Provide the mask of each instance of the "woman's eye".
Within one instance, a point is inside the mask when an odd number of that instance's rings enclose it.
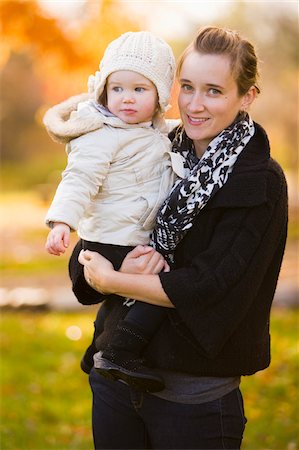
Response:
[[[137,92],[144,92],[145,90],[145,88],[141,87],[136,87],[135,90]]]
[[[214,88],[210,88],[208,91],[208,93],[213,95],[217,95],[221,94],[221,91],[218,89]]]
[[[182,90],[186,91],[190,91],[194,88],[190,85],[188,84],[182,84],[181,87]]]

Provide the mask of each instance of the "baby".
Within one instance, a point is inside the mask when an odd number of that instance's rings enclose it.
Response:
[[[179,122],[175,121],[165,121],[163,115],[168,106],[175,68],[174,56],[169,45],[149,32],[127,32],[108,45],[100,65],[100,69],[90,84],[91,96],[83,102],[81,97],[75,97],[49,110],[46,115],[44,121],[50,135],[57,141],[67,143],[68,162],[45,221],[51,229],[45,246],[49,253],[57,256],[64,253],[69,244],[70,231],[77,230],[80,240],[73,251],[69,267],[75,295],[84,303],[99,303],[99,294],[85,282],[82,266],[78,263],[78,255],[81,249],[89,249],[103,254],[118,269],[127,253],[138,244],[148,244],[155,222],[156,213],[169,192],[177,176],[184,177],[183,165],[178,154],[171,153],[168,132]],[[94,357],[95,367],[101,375],[123,380],[137,388],[146,391],[158,391],[164,388],[163,380],[141,362],[140,355],[165,316],[163,308],[136,301],[129,309],[127,316],[118,324],[115,338],[99,356]]]

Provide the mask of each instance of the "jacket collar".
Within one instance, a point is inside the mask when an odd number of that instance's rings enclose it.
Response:
[[[96,108],[91,100],[90,94],[82,94],[74,96],[59,104],[54,106],[47,111],[43,119],[43,121],[49,134],[55,142],[63,143],[67,143],[71,140],[85,134],[96,130],[102,128],[104,124],[110,125],[116,128],[130,129],[135,128],[157,128],[164,134],[168,133],[167,127],[164,118],[159,116],[153,122],[145,122],[137,124],[127,124],[115,116],[109,116],[105,115]]]

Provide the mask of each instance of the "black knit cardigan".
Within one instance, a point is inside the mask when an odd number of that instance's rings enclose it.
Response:
[[[256,132],[237,160],[233,172],[228,181],[209,202],[199,214],[193,226],[177,248],[175,254],[175,267],[171,272],[159,274],[163,288],[176,308],[167,310],[167,317],[145,350],[145,356],[153,367],[202,376],[222,376],[249,375],[267,367],[270,362],[270,340],[269,325],[270,311],[276,287],[286,243],[287,229],[287,189],[284,175],[280,167],[270,156],[269,142],[263,129],[255,122]],[[95,323],[97,349],[102,349],[112,337],[117,323],[128,311],[118,296],[109,296],[102,304]]]

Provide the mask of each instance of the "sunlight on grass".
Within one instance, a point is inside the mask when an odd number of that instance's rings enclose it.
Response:
[[[87,377],[79,368],[80,359],[92,335],[95,309],[82,313],[2,313],[1,318],[2,335],[1,346],[1,376],[2,380],[1,407],[2,418],[1,423],[1,450],[41,450],[52,449],[59,450],[74,449],[83,450],[92,448],[90,411],[91,405],[91,397]],[[246,429],[243,450],[298,450],[298,355],[297,348],[299,311],[275,310],[272,315],[272,362],[270,368],[253,376],[243,378],[241,387],[244,395],[246,414],[248,421]]]
[[[59,450],[72,448],[83,450],[92,448],[90,415],[91,399],[87,376],[80,370],[79,365],[82,354],[89,342],[93,329],[93,314],[19,313],[4,313],[1,318],[3,334],[1,355],[2,399],[1,411],[3,415],[1,423],[2,429],[2,444],[1,449],[54,449]],[[67,332],[71,326],[81,330],[82,337],[76,341],[68,337]]]
[[[299,431],[298,386],[299,362],[298,347],[299,311],[274,310],[271,321],[272,351],[272,361],[270,366],[267,370],[259,372],[253,376],[243,378],[241,386],[244,397],[246,413],[248,420],[244,442],[243,449],[274,449],[297,450],[299,446]]]

